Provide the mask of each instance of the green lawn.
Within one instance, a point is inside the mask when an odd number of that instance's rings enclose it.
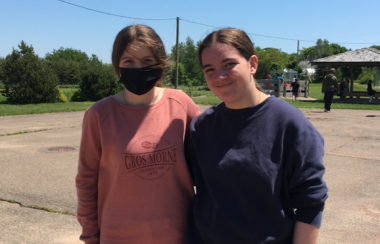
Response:
[[[95,102],[72,102],[68,103],[53,103],[33,104],[17,105],[0,103],[0,116],[22,115],[29,114],[50,113],[61,112],[65,112],[84,111],[89,107]]]
[[[22,115],[27,114],[52,113],[57,112],[63,112],[84,111],[95,102],[70,102],[71,95],[78,89],[73,87],[68,87],[66,88],[60,88],[69,100],[65,103],[55,103],[51,104],[47,103],[41,104],[37,104],[15,105],[6,103],[6,98],[0,94],[0,116]],[[323,96],[321,92],[321,84],[311,84],[309,88],[309,97],[315,98],[317,101],[303,101],[299,100],[294,102],[288,99],[283,99],[287,102],[297,108],[318,109],[324,109]],[[209,91],[199,90],[194,88],[178,87],[183,91],[192,96],[195,103],[205,105],[214,105],[218,104],[222,101],[216,97]],[[344,103],[335,103],[331,106],[335,109],[344,109],[367,110],[380,110],[380,104],[366,104]],[[354,91],[366,91],[366,85],[354,84]]]
[[[283,99],[292,105],[298,108],[319,109],[323,109],[324,107],[323,95],[321,91],[321,88],[322,84],[310,84],[309,89],[309,97],[314,98],[317,100],[315,101],[311,101],[299,100],[295,102],[293,102],[289,99]],[[365,110],[380,110],[380,104],[364,104],[348,103],[341,102],[337,103],[333,103],[332,108],[333,109],[344,109]],[[354,91],[366,91],[367,87],[367,85],[362,85],[355,83],[354,84]]]

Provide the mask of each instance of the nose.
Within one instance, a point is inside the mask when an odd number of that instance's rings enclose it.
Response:
[[[144,62],[140,60],[136,60],[135,65],[134,69],[135,68],[142,68],[147,66]]]
[[[216,70],[215,78],[218,79],[223,79],[227,78],[227,72],[222,68],[220,68]]]

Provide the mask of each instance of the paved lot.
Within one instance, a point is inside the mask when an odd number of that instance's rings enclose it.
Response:
[[[76,195],[74,183],[77,167],[78,151],[81,133],[81,125],[84,112],[74,112],[20,116],[0,117],[0,144],[0,198],[4,201],[0,201],[0,244],[29,243],[79,243],[80,228],[75,218],[76,202]],[[329,188],[329,198],[326,204],[323,223],[319,240],[319,244],[362,244],[380,244],[380,111],[333,110],[332,114],[316,110],[301,110],[325,138],[326,152],[324,161],[327,169],[325,179]],[[57,211],[65,211],[69,214],[53,213],[35,209],[30,206],[42,207]],[[49,151],[50,148],[69,147],[74,151]],[[12,200],[17,203],[11,203],[3,200]],[[376,117],[365,117],[372,114]],[[31,132],[22,134],[17,132]],[[202,111],[206,108],[201,106]]]

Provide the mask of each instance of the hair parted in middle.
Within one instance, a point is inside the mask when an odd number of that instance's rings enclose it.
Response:
[[[218,30],[211,33],[203,40],[199,46],[198,51],[198,57],[200,65],[202,66],[201,54],[206,47],[210,47],[216,42],[233,46],[247,61],[251,58],[251,56],[255,54],[254,48],[253,44],[247,34],[243,31],[239,29],[231,28],[225,28]]]
[[[248,62],[255,53],[254,46],[248,35],[242,30],[228,27],[229,28],[224,28],[213,32],[206,36],[206,37],[200,44],[198,48],[198,58],[200,66],[202,67],[202,53],[204,49],[211,46],[215,43],[227,44],[235,48],[243,58],[244,57]],[[255,82],[256,88],[262,92],[262,87]]]
[[[112,56],[112,62],[113,68],[117,76],[120,78],[120,74],[119,67],[120,60],[125,50],[131,43],[136,42],[145,45],[149,48],[157,62],[156,68],[161,69],[161,80],[157,81],[156,86],[161,86],[162,77],[163,77],[165,70],[169,65],[169,63],[166,54],[164,45],[161,39],[155,31],[151,27],[144,25],[136,24],[138,25],[131,25],[124,28],[118,33],[116,37],[113,45]]]

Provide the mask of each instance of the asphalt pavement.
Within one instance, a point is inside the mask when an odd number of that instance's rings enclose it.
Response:
[[[37,243],[79,243],[80,227],[75,217],[76,203],[75,177],[77,170],[78,151],[80,143],[82,121],[84,112],[71,112],[67,113],[58,113],[0,117],[0,244]],[[324,162],[326,166],[325,180],[329,188],[329,198],[326,203],[323,222],[318,243],[323,244],[380,244],[380,111],[335,110],[332,105],[332,114],[317,110],[301,110],[323,136],[325,140],[325,155]],[[207,106],[200,106],[202,112]]]

